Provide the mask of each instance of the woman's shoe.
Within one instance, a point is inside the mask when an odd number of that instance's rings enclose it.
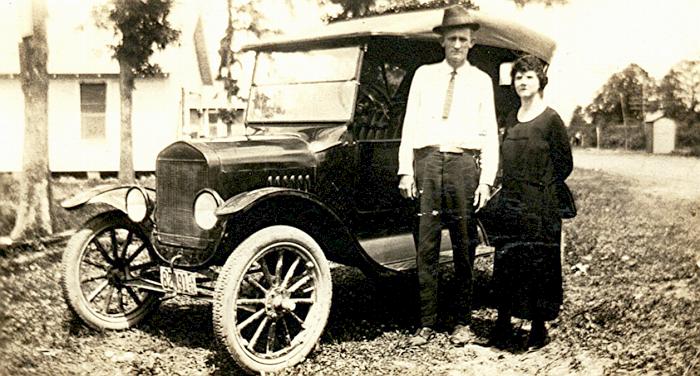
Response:
[[[488,345],[501,349],[507,348],[512,338],[512,327],[510,323],[505,321],[497,320],[495,325],[491,332],[489,341]]]
[[[415,335],[409,339],[409,346],[414,347],[422,346],[428,343],[434,336],[434,332],[432,328],[428,327],[423,327],[418,329]]]
[[[538,349],[544,347],[547,343],[548,339],[548,335],[546,327],[544,322],[533,321],[527,344],[529,349]]]
[[[450,336],[450,340],[454,346],[463,346],[469,343],[473,343],[477,341],[477,337],[472,330],[469,325],[457,325],[453,332]]]

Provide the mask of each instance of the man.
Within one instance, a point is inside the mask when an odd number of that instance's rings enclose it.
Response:
[[[473,45],[473,34],[479,27],[462,6],[455,6],[445,9],[442,24],[433,29],[440,37],[446,58],[443,62],[419,67],[411,84],[399,153],[400,192],[404,198],[420,199],[417,263],[421,308],[421,327],[411,341],[411,345],[423,345],[432,338],[438,318],[438,265],[442,222],[448,227],[452,244],[458,295],[455,300],[457,325],[451,337],[453,344],[464,344],[474,338],[469,327],[471,315],[472,265],[476,246],[478,242],[474,214],[475,207],[480,208],[486,205],[498,168],[498,133],[495,115],[492,81],[489,76],[467,62],[467,53]],[[481,169],[480,173],[474,158],[476,153],[481,154]]]

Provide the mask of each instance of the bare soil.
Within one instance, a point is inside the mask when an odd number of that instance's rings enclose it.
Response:
[[[525,346],[527,322],[516,321],[517,334],[509,348],[500,351],[485,344],[495,316],[490,297],[491,257],[482,257],[477,264],[475,330],[484,341],[463,347],[453,347],[444,332],[423,348],[408,348],[407,342],[415,328],[418,308],[413,277],[374,281],[352,268],[340,267],[333,270],[334,292],[330,319],[318,347],[305,362],[279,373],[283,375],[634,375],[700,375],[700,204],[698,200],[649,192],[641,181],[578,168],[569,182],[578,199],[579,217],[565,222],[566,245],[564,251],[565,302],[560,317],[549,324],[551,342],[541,350],[529,351]],[[29,250],[18,250],[0,259],[0,375],[232,375],[241,373],[226,352],[216,345],[211,322],[211,305],[182,299],[166,301],[150,319],[135,330],[100,333],[87,329],[69,314],[59,290],[61,246],[40,247]],[[454,293],[450,288],[451,266],[446,266],[441,299],[446,303]]]
[[[634,182],[632,187],[639,193],[649,193],[657,196],[684,199],[700,199],[700,158],[694,157],[686,157],[671,155],[657,155],[636,151],[630,151],[603,149],[575,149],[574,154],[574,160],[576,167],[607,172],[625,177]]]

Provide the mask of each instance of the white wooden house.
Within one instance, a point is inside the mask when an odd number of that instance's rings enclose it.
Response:
[[[117,171],[119,164],[120,136],[120,104],[118,66],[108,45],[113,39],[110,31],[97,28],[92,17],[92,6],[79,1],[55,1],[48,1],[47,29],[49,48],[48,72],[50,77],[48,97],[49,165],[52,172],[93,171]],[[217,51],[211,46],[217,46],[225,27],[225,1],[220,2],[224,8],[218,13],[220,30],[212,33],[208,24],[217,13],[207,12],[204,23],[198,1],[177,3],[171,14],[171,23],[181,31],[179,42],[154,56],[153,60],[161,66],[163,74],[149,78],[137,78],[133,95],[133,146],[135,170],[140,171],[154,171],[156,155],[163,147],[185,135],[200,135],[205,131],[211,136],[209,121],[219,122],[216,117],[192,115],[204,114],[229,105],[213,77],[218,59]],[[0,10],[0,84],[0,171],[20,171],[22,164],[22,149],[24,133],[24,100],[19,78],[18,44],[26,18],[16,2],[1,2]]]

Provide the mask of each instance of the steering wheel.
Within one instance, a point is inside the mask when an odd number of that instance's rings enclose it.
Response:
[[[392,103],[390,98],[379,85],[373,83],[368,86],[360,86],[360,97],[359,101],[360,105],[359,109],[361,114],[364,114],[368,118],[370,127],[382,124],[386,127],[389,123]]]

